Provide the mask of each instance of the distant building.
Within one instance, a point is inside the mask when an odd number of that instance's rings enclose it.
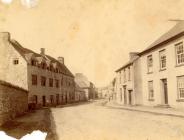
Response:
[[[85,92],[86,91],[82,88],[76,83],[75,84],[75,101],[77,102],[82,101],[86,101],[87,100]]]
[[[33,105],[33,102],[37,106],[55,105],[75,101],[74,96],[75,85],[74,80],[74,76],[69,70],[64,63],[64,57],[59,57],[56,59],[46,54],[44,48],[41,48],[41,53],[36,53],[33,51],[23,47],[16,41],[11,39],[9,33],[5,32],[0,34],[0,50],[1,48],[0,55],[0,76],[1,80],[5,81],[24,89],[28,90],[28,103]]]
[[[87,100],[94,99],[95,99],[95,87],[93,83],[89,81],[88,80],[86,76],[81,73],[76,73],[75,77],[75,81],[80,88],[81,88],[85,91],[86,97]]]
[[[98,90],[98,97],[101,98],[107,98],[109,94],[108,87],[108,86],[104,87],[99,87]]]

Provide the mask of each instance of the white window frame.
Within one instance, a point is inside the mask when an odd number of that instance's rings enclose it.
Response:
[[[178,42],[180,43],[175,44],[176,56],[176,64],[179,65],[180,65],[184,64],[184,49],[183,42]]]
[[[126,69],[124,69],[123,71],[124,77],[123,75],[124,79],[124,84],[126,81]]]
[[[154,90],[153,81],[148,81],[148,100],[153,100],[154,98]],[[150,87],[150,84],[152,84],[152,87]]]
[[[131,70],[129,65],[128,70],[128,81],[131,81]]]
[[[184,75],[180,76],[177,76],[177,89],[178,99],[184,99]],[[183,82],[181,83],[179,83],[179,80],[183,80]],[[183,95],[181,98],[181,91]]]
[[[147,67],[148,73],[152,73],[153,71],[153,56],[152,55],[148,55],[147,58]],[[149,60],[150,57],[152,59],[152,63],[149,62],[150,58]]]
[[[160,64],[160,68],[161,70],[166,69],[167,65],[167,59],[166,54],[166,50],[165,49],[160,51],[159,52]],[[165,67],[163,64],[164,60],[165,62]]]

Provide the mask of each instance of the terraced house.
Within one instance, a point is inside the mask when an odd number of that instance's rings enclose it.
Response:
[[[130,61],[122,67],[116,71],[117,75],[116,78],[116,87],[117,101],[126,104],[135,104],[133,105],[139,104],[149,106],[169,107],[178,108],[184,108],[184,21],[181,21],[155,41],[147,48],[141,52],[137,54],[137,59],[130,59]]]
[[[66,66],[64,63],[64,57],[59,57],[56,59],[46,54],[44,48],[41,48],[41,53],[36,53],[33,51],[23,47],[16,41],[10,38],[10,34],[6,32],[0,34],[0,63],[1,63],[0,68],[0,79],[22,88],[28,90],[28,100],[29,104],[36,104],[37,107],[41,106],[54,105],[66,103],[75,101],[75,89],[74,76]]]
[[[142,72],[141,77],[142,75],[142,87],[143,103],[144,105],[155,106],[170,106],[176,108],[184,108],[184,43],[184,22],[182,21],[175,25],[174,27],[164,34],[157,40],[146,49],[139,54],[140,55]]]

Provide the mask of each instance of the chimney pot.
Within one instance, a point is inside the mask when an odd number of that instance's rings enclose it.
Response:
[[[45,55],[45,48],[41,48],[40,50],[42,55]]]
[[[0,32],[0,39],[4,40],[5,41],[9,41],[10,39],[10,33],[8,32]]]
[[[62,56],[58,57],[58,61],[62,64],[64,64],[64,57],[60,57]]]
[[[131,60],[137,56],[138,56],[139,53],[137,52],[130,52],[129,54],[130,60]]]

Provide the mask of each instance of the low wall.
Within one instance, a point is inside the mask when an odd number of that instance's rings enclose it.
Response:
[[[0,125],[4,124],[3,123],[23,114],[24,114],[25,110],[26,112],[28,108],[28,92],[25,90],[21,88],[17,87],[5,82],[0,81]]]

